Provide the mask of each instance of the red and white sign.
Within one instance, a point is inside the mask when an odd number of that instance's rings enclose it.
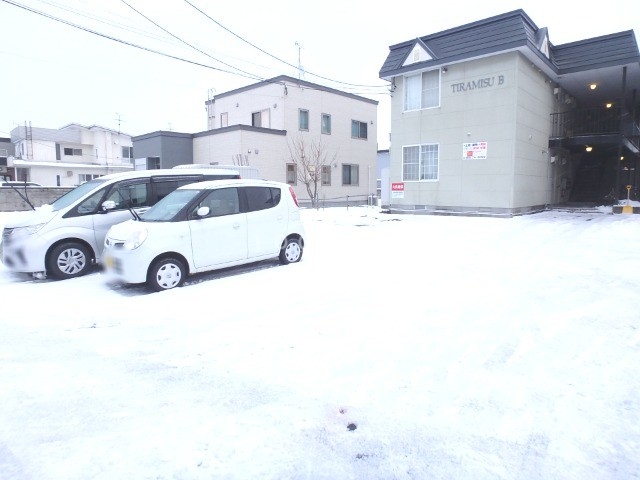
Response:
[[[463,143],[463,157],[467,159],[487,159],[487,142],[477,142],[473,143]]]
[[[404,188],[405,186],[403,182],[395,182],[391,183],[391,193],[392,198],[404,198]]]

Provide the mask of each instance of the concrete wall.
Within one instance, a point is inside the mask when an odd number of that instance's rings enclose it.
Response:
[[[17,191],[11,188],[3,187],[0,190],[0,211],[6,212],[17,211],[26,211],[31,209],[28,203],[22,198],[20,194],[25,195],[25,188],[17,188]],[[26,189],[26,196],[33,205],[35,207],[41,206],[45,204],[50,204],[64,194],[71,190],[71,188],[55,187],[30,187]]]

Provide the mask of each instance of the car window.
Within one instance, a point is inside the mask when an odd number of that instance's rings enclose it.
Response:
[[[275,207],[279,203],[281,195],[279,188],[267,187],[244,187],[244,191],[247,199],[247,211],[255,211],[267,209]]]
[[[130,183],[129,182],[119,184],[111,190],[106,199],[116,202],[116,209],[134,208],[139,207],[149,206],[148,187],[148,183],[142,182]]]
[[[162,199],[175,190],[180,187],[188,184],[198,182],[202,180],[201,176],[196,177],[192,176],[187,177],[182,177],[167,179],[157,180],[159,179],[154,179],[153,182],[157,199],[158,200]]]
[[[197,208],[204,206],[206,206],[210,208],[209,216],[221,216],[235,214],[239,213],[239,209],[238,188],[221,188],[212,190],[208,194],[199,204]]]

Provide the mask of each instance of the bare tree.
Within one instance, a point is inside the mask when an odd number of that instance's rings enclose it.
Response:
[[[300,134],[288,143],[290,162],[296,165],[296,172],[297,180],[305,186],[313,207],[316,207],[318,200],[318,195],[322,182],[323,167],[330,166],[336,158],[338,154],[334,154],[329,160],[329,154],[321,140],[317,141],[306,139]]]

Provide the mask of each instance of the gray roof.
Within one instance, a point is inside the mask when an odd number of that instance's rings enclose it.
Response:
[[[539,48],[547,32],[547,28],[538,28],[525,12],[519,9],[472,23],[389,46],[389,53],[379,73],[380,78],[390,80],[395,76],[414,71],[426,70],[510,51],[520,51],[550,77],[569,91],[578,91],[584,84],[594,81],[603,85],[612,84],[611,91],[602,90],[602,95],[615,95],[615,87],[619,98],[622,67],[627,67],[627,88],[637,88],[640,84],[640,52],[632,30],[560,45],[549,44],[549,59]],[[417,42],[424,44],[432,55],[432,60],[402,66],[405,60]]]

